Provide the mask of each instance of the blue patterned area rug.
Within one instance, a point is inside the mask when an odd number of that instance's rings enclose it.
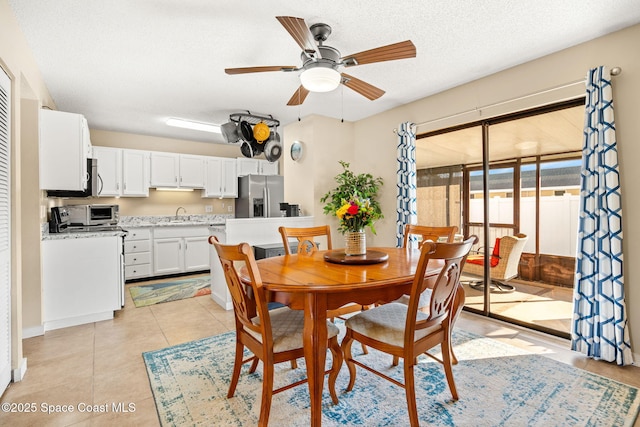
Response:
[[[168,282],[147,283],[143,285],[128,287],[131,294],[135,307],[143,307],[156,304],[190,298],[197,296],[208,295],[211,293],[210,286],[210,275]]]
[[[437,426],[632,426],[638,414],[640,399],[637,389],[497,341],[456,329],[453,340],[459,364],[453,367],[460,400],[452,402],[441,364],[423,355],[415,369],[420,425]],[[232,367],[234,348],[234,331],[223,334],[143,354],[160,421],[163,426],[257,426],[261,392],[261,367],[253,374],[248,374],[248,364],[244,367],[234,398],[226,398]],[[404,390],[358,367],[355,387],[352,392],[344,393],[349,373],[344,364],[337,382],[339,404],[333,406],[326,385],[323,401],[323,426],[409,426]],[[308,387],[302,385],[274,396],[269,424],[275,426],[308,426],[310,417]],[[397,379],[402,379],[402,362],[395,368],[391,366],[391,357],[369,348],[369,354],[357,356]],[[304,360],[300,358],[297,370],[291,370],[289,362],[276,366],[275,387],[306,377]],[[354,355],[360,347],[353,345]]]

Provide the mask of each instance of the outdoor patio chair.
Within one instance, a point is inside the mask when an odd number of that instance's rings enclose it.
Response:
[[[491,286],[490,290],[493,292],[514,292],[515,286],[506,282],[518,276],[518,268],[521,256],[528,237],[524,234],[517,234],[513,236],[504,236],[497,239],[490,258],[490,270]],[[463,269],[463,273],[482,277],[484,274],[484,255],[469,255]],[[469,286],[474,289],[479,290],[484,290],[484,283],[481,279],[477,281],[469,281]]]

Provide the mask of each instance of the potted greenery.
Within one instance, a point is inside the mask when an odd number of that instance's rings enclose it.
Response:
[[[383,218],[380,206],[376,199],[379,189],[383,182],[381,177],[374,178],[371,174],[355,174],[349,169],[350,163],[339,161],[344,170],[334,178],[338,186],[321,197],[320,201],[325,204],[323,212],[328,215],[336,216],[339,221],[338,230],[345,235],[345,254],[350,255],[361,255],[366,253],[365,227],[369,227],[372,232],[376,234],[374,224],[376,220]]]

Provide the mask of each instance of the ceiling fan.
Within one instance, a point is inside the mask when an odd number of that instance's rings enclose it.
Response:
[[[302,18],[282,16],[276,16],[279,21],[302,49],[301,58],[303,66],[266,66],[235,68],[226,68],[225,72],[229,75],[262,72],[281,71],[290,72],[303,70],[300,74],[301,84],[286,105],[299,105],[303,103],[309,92],[330,92],[342,84],[371,100],[377,99],[383,95],[385,91],[345,73],[338,72],[338,68],[416,57],[416,48],[410,40],[384,46],[342,57],[337,49],[323,44],[331,33],[331,28],[328,24],[319,23],[308,27]]]

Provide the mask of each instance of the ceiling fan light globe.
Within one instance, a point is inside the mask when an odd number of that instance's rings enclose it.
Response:
[[[308,90],[312,92],[329,92],[335,90],[339,85],[341,81],[341,76],[339,72],[332,68],[320,67],[305,69],[300,75],[301,84]]]

